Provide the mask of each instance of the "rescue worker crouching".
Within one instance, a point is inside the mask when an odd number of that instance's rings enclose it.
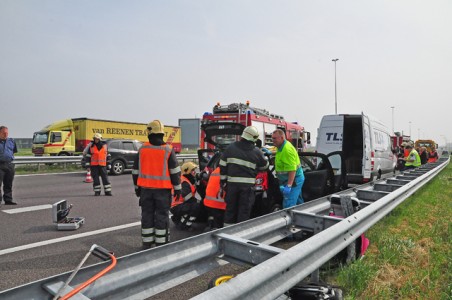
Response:
[[[185,230],[191,230],[192,226],[199,214],[200,210],[200,202],[202,198],[196,190],[196,180],[195,178],[197,165],[192,162],[186,162],[181,167],[182,174],[181,179],[181,194],[173,198],[170,211],[172,215],[171,219],[176,225],[178,229]]]
[[[220,184],[220,167],[217,167],[210,175],[206,188],[205,197],[203,203],[207,209],[208,217],[208,222],[207,226],[204,230],[205,232],[219,228],[222,228],[224,225],[224,216],[226,208],[225,195],[225,190],[221,191]]]
[[[91,141],[83,151],[83,156],[89,161],[90,169],[93,180],[93,188],[95,196],[100,196],[101,192],[101,188],[100,177],[102,178],[102,183],[104,187],[104,192],[106,196],[112,196],[111,184],[108,178],[108,171],[111,167],[111,156],[108,152],[107,146],[106,142],[102,140],[102,136],[99,132],[93,135],[93,141]]]
[[[169,224],[169,212],[171,204],[172,192],[174,188],[174,195],[178,197],[181,193],[181,170],[174,150],[172,146],[167,144],[163,141],[164,133],[164,125],[158,120],[154,120],[148,124],[147,129],[149,134],[148,137],[149,142],[143,144],[134,160],[134,164],[132,175],[136,194],[139,198],[139,203],[142,212],[141,219],[141,232],[143,248],[148,249],[153,245],[158,246],[168,243],[170,239]]]

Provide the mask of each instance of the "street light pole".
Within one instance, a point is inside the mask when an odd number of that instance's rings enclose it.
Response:
[[[336,73],[336,63],[339,59],[337,57],[336,59],[332,59],[333,63],[334,61],[335,71],[335,114],[337,114],[337,88]]]
[[[411,121],[409,121],[409,134],[411,140]]]
[[[391,105],[392,113],[392,132],[394,133],[395,132],[394,129],[394,108],[396,107],[392,106]]]

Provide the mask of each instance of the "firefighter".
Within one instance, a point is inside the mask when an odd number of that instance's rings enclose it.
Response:
[[[250,219],[251,208],[255,201],[254,189],[256,178],[258,171],[263,171],[267,169],[269,165],[268,161],[260,149],[254,145],[259,136],[258,129],[254,126],[249,126],[244,129],[240,141],[237,141],[228,146],[221,156],[219,164],[220,170],[221,190],[226,192],[226,210],[224,220],[224,226],[244,221]]]
[[[173,197],[170,211],[172,215],[171,219],[176,225],[178,229],[191,231],[193,222],[194,222],[199,214],[201,197],[196,190],[196,170],[198,166],[192,162],[186,162],[181,167],[182,174],[181,179],[181,193],[179,197]]]
[[[132,173],[136,194],[139,198],[139,202],[142,212],[141,220],[143,249],[150,249],[153,245],[158,246],[168,243],[170,238],[169,225],[169,212],[171,204],[172,190],[174,188],[174,196],[178,198],[181,194],[181,170],[176,155],[172,146],[167,144],[163,141],[164,133],[164,125],[158,120],[154,120],[147,125],[149,142],[143,144],[134,160],[134,165]]]
[[[93,188],[95,196],[100,196],[101,192],[101,188],[100,177],[102,178],[102,183],[104,187],[104,192],[106,196],[112,196],[111,184],[108,178],[107,169],[109,170],[111,167],[111,162],[110,155],[108,151],[106,142],[102,140],[102,135],[99,133],[95,133],[92,140],[84,150],[83,154],[90,162],[90,167],[91,173],[93,180]]]
[[[208,215],[207,226],[203,231],[208,231],[223,227],[224,223],[224,216],[226,208],[225,197],[225,191],[220,192],[220,167],[217,167],[210,175],[206,188],[205,197],[203,203],[207,209]]]
[[[282,191],[284,197],[283,202],[283,208],[287,208],[304,202],[302,196],[302,188],[304,181],[304,174],[300,163],[300,159],[297,151],[293,145],[285,139],[285,133],[281,129],[277,129],[272,134],[272,140],[277,149],[275,157],[275,169],[280,185],[281,193]]]

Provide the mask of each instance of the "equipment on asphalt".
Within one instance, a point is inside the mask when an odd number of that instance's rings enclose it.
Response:
[[[90,169],[88,169],[87,172],[84,182],[88,183],[92,183],[93,182],[93,178],[92,178]]]
[[[66,200],[62,200],[52,205],[52,214],[53,222],[56,226],[57,230],[77,230],[80,226],[84,224],[85,218],[83,217],[74,217],[70,218],[68,217],[69,213],[73,206],[71,203],[68,207]]]
[[[59,287],[56,286],[61,286],[56,293],[53,300],[65,300],[70,298],[77,294],[82,290],[104,275],[112,269],[113,269],[116,264],[116,258],[113,253],[100,246],[93,244],[88,252],[77,267],[74,270],[64,284],[58,283],[51,286],[47,286],[46,289],[50,292]],[[75,288],[69,287],[69,284],[83,265],[90,255],[91,254],[105,261],[111,260],[111,264]],[[61,297],[60,296],[63,292],[67,293]]]

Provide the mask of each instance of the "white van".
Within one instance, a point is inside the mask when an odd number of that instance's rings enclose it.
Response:
[[[380,178],[382,174],[394,172],[397,160],[397,156],[393,152],[389,131],[382,123],[362,113],[351,115],[344,114],[338,115],[327,115],[322,118],[318,131],[316,148],[318,152],[326,154],[336,151],[342,151],[346,167],[348,182],[361,184]]]

